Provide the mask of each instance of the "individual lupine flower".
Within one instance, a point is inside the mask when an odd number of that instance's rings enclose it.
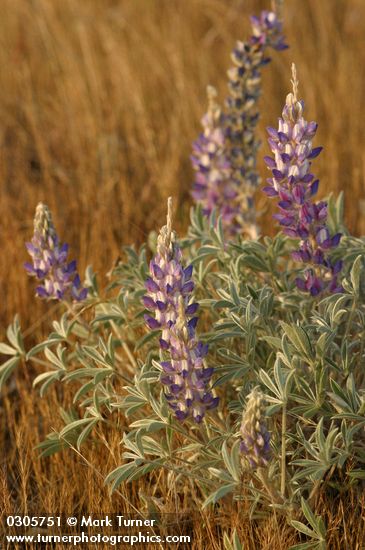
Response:
[[[283,35],[283,27],[281,19],[281,11],[280,6],[281,2],[276,2],[275,11],[268,11],[266,10],[262,11],[259,17],[253,16],[250,18],[253,31],[253,34],[250,40],[251,44],[258,44],[271,47],[280,51],[288,48]]]
[[[231,164],[231,177],[237,190],[233,203],[233,207],[237,212],[236,225],[246,229],[247,233],[256,238],[258,232],[254,202],[254,194],[260,182],[256,167],[256,161],[257,151],[260,143],[256,137],[255,132],[259,116],[257,105],[261,92],[261,68],[271,60],[266,55],[266,48],[282,50],[287,48],[282,33],[282,22],[276,12],[263,11],[259,17],[251,17],[253,34],[247,42],[238,41],[232,53],[232,58],[234,65],[228,72],[228,81],[229,95],[226,101],[225,132],[227,140],[227,155]]]
[[[182,256],[181,251],[176,242],[175,234],[172,230],[172,202],[169,198],[167,224],[161,229],[157,243],[157,253],[150,264],[150,275],[145,284],[148,293],[143,299],[144,305],[151,311],[151,315],[145,315],[145,321],[150,329],[161,329],[160,348],[169,354],[169,360],[160,362],[164,373],[160,380],[166,388],[165,395],[170,407],[174,412],[177,419],[182,421],[191,416],[197,424],[202,420],[207,410],[216,407],[219,402],[208,389],[213,369],[204,367],[203,360],[208,350],[207,346],[196,340],[195,333],[198,318],[194,317],[199,305],[192,300],[192,292],[194,288],[194,283],[191,279],[192,273],[192,266],[185,268],[181,265]]]
[[[306,121],[303,117],[304,102],[297,99],[297,82],[295,66],[293,64],[293,93],[288,94],[277,130],[273,128],[268,128],[269,137],[268,141],[275,158],[265,156],[265,161],[273,176],[267,180],[269,185],[262,190],[270,197],[279,197],[279,213],[274,216],[284,228],[283,232],[290,237],[300,239],[299,248],[292,253],[293,259],[309,265],[304,274],[304,278],[297,278],[296,283],[299,289],[310,292],[314,296],[324,291],[339,292],[343,290],[337,278],[342,267],[342,261],[333,262],[327,254],[328,250],[338,246],[341,236],[339,232],[332,237],[326,224],[327,214],[327,203],[323,201],[314,202],[313,197],[318,191],[319,182],[311,172],[311,161],[320,154],[322,147],[311,147],[317,128],[317,123]]]
[[[242,439],[240,445],[240,449],[249,463],[252,469],[264,467],[268,464],[271,455],[270,446],[270,434],[267,429],[264,414],[264,398],[262,393],[256,386],[248,396],[246,408],[243,413],[240,431]]]
[[[192,194],[197,203],[202,204],[203,215],[210,216],[215,208],[222,217],[222,223],[230,235],[235,235],[240,229],[234,222],[237,212],[237,205],[233,205],[233,200],[237,196],[237,191],[231,178],[230,162],[227,156],[224,129],[224,116],[216,100],[217,92],[211,85],[207,87],[208,102],[208,109],[202,120],[203,131],[193,145],[192,164],[196,174]]]
[[[30,276],[34,276],[43,283],[36,288],[36,295],[42,298],[62,300],[70,300],[80,301],[85,299],[87,295],[87,289],[82,287],[79,275],[78,276],[76,261],[67,262],[68,249],[68,245],[60,243],[53,223],[51,214],[47,206],[43,203],[39,203],[36,209],[34,224],[34,232],[33,237],[30,243],[26,243],[26,247],[34,263],[26,263],[25,268]]]

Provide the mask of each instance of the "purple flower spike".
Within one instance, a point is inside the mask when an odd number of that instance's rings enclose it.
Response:
[[[195,329],[198,321],[198,317],[193,317],[198,308],[198,304],[191,301],[191,293],[195,286],[191,279],[192,273],[192,266],[185,268],[181,264],[182,255],[180,249],[175,241],[175,235],[172,230],[171,199],[168,200],[168,208],[167,225],[161,229],[157,244],[157,254],[150,264],[150,277],[145,284],[148,294],[143,299],[144,306],[152,312],[144,317],[149,329],[161,329],[160,347],[162,351],[169,354],[169,361],[160,361],[164,374],[160,379],[165,388],[165,397],[179,422],[191,417],[197,423],[203,421],[206,411],[218,406],[218,398],[214,397],[209,389],[210,381],[213,374],[213,369],[204,367],[203,360],[209,349],[195,338]]]
[[[314,180],[314,176],[311,172],[311,161],[321,153],[322,147],[312,148],[312,142],[318,126],[315,122],[307,122],[303,117],[304,102],[297,100],[298,85],[295,68],[293,64],[293,93],[288,94],[279,124],[277,135],[270,128],[268,131],[269,137],[268,141],[274,156],[275,164],[267,163],[273,177],[267,180],[268,185],[263,190],[268,197],[278,196],[282,199],[278,204],[280,213],[274,215],[281,225],[285,226],[284,233],[290,237],[301,239],[298,249],[291,254],[293,259],[310,265],[304,273],[304,278],[298,277],[295,282],[298,288],[303,291],[309,292],[313,297],[325,292],[342,292],[342,286],[336,282],[341,267],[337,263],[333,264],[326,251],[338,246],[342,234],[337,234],[331,237],[330,232],[326,224],[327,214],[327,205],[324,201],[314,202],[312,198],[318,191],[319,179]]]
[[[82,286],[77,270],[76,261],[67,262],[68,245],[60,243],[53,223],[51,214],[47,206],[40,202],[36,209],[34,224],[34,233],[31,243],[26,243],[26,247],[33,261],[33,265],[27,262],[24,266],[29,275],[34,276],[39,280],[44,282],[36,288],[36,295],[41,298],[61,300],[83,301],[87,296],[88,290]]]
[[[270,459],[271,452],[270,449],[270,434],[267,430],[265,421],[263,416],[264,408],[264,400],[262,392],[256,387],[248,397],[246,408],[243,414],[241,425],[241,439],[240,449],[252,469],[256,469],[262,467],[266,467]]]
[[[261,90],[261,68],[270,61],[266,55],[266,48],[273,48],[279,50],[286,48],[282,33],[282,24],[278,15],[273,12],[263,11],[260,16],[251,18],[253,33],[247,42],[237,42],[232,54],[233,65],[228,72],[228,80],[229,95],[225,103],[225,113],[215,101],[216,93],[214,88],[208,86],[208,111],[202,120],[203,132],[193,144],[192,164],[196,174],[192,195],[196,202],[201,204],[204,215],[209,216],[215,208],[221,216],[224,229],[229,238],[239,234],[244,234],[251,238],[257,238],[258,232],[253,197],[259,183],[259,177],[256,168],[256,155],[259,143],[254,135],[259,117],[257,105]],[[275,160],[268,157],[265,162],[275,164]],[[276,130],[270,129],[273,138],[277,138]]]
[[[208,102],[208,111],[202,119],[203,132],[193,144],[192,164],[196,172],[196,178],[193,186],[192,195],[196,202],[201,205],[205,216],[210,216],[213,210],[217,209],[218,213],[222,215],[222,220],[225,228],[232,234],[238,233],[238,229],[234,223],[236,208],[232,208],[231,204],[235,201],[238,191],[231,179],[231,163],[226,150],[226,138],[224,128],[224,116],[216,100],[217,91],[211,85],[207,87]]]

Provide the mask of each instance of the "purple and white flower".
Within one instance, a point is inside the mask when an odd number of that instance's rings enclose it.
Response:
[[[342,235],[338,233],[332,236],[326,224],[327,214],[327,203],[323,201],[314,202],[313,197],[318,192],[319,182],[311,171],[312,160],[320,154],[322,147],[313,147],[312,142],[317,130],[317,123],[306,121],[303,116],[304,102],[297,99],[297,84],[295,68],[293,65],[293,81],[294,93],[288,94],[282,115],[279,119],[278,129],[268,128],[269,142],[274,157],[265,157],[265,161],[273,176],[267,180],[268,185],[262,189],[268,196],[278,198],[279,213],[273,215],[283,227],[283,232],[290,237],[301,239],[298,249],[292,252],[293,259],[309,265],[302,278],[297,278],[296,283],[299,289],[310,292],[314,296],[324,291],[341,292],[342,287],[338,279],[342,266],[342,261],[333,262],[328,255],[329,250],[338,246]]]
[[[226,101],[226,112],[222,111],[215,100],[215,89],[208,87],[208,111],[202,120],[203,132],[193,144],[192,164],[196,172],[196,176],[192,194],[197,203],[201,204],[205,215],[209,216],[214,208],[222,217],[223,226],[227,234],[232,237],[238,234],[245,234],[252,238],[257,238],[258,232],[253,197],[259,183],[259,179],[256,167],[256,155],[259,143],[255,135],[255,131],[259,116],[257,106],[261,91],[261,68],[271,60],[265,56],[266,48],[281,50],[287,48],[282,33],[282,24],[278,15],[274,12],[263,11],[260,16],[251,18],[253,33],[247,42],[238,42],[232,53],[233,66],[228,72],[229,95]]]
[[[240,430],[242,441],[241,439],[240,449],[252,469],[267,466],[271,456],[270,441],[270,434],[267,429],[264,414],[264,398],[262,393],[258,388],[254,388],[248,397],[246,408],[243,414]]]
[[[81,301],[85,299],[87,295],[87,289],[82,286],[77,270],[76,261],[67,262],[68,248],[68,244],[61,244],[58,237],[53,223],[51,214],[47,206],[43,203],[39,203],[36,209],[34,224],[34,233],[31,242],[26,243],[26,247],[32,259],[32,263],[26,262],[25,267],[29,275],[36,277],[40,283],[36,289],[37,296],[41,298],[63,300]]]
[[[162,351],[169,355],[168,359],[160,362],[163,373],[160,380],[165,387],[165,396],[177,419],[182,421],[190,417],[197,423],[201,422],[207,410],[214,408],[218,403],[218,398],[214,397],[209,389],[209,385],[213,372],[213,368],[205,368],[204,360],[209,348],[196,339],[195,331],[198,319],[195,315],[199,305],[191,298],[194,287],[192,279],[192,266],[184,268],[182,264],[182,256],[181,251],[176,242],[175,235],[172,230],[171,199],[169,199],[167,225],[162,228],[159,235],[157,245],[157,253],[150,263],[150,276],[145,283],[147,294],[143,298],[144,305],[151,313],[144,316],[149,329],[161,329],[160,347]]]

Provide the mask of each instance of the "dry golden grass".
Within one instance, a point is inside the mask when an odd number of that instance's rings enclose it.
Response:
[[[199,131],[199,120],[205,109],[205,88],[208,83],[214,84],[224,98],[229,54],[235,40],[248,36],[248,15],[269,4],[258,0],[4,0],[0,1],[0,180],[2,200],[0,204],[1,290],[0,324],[2,333],[16,311],[20,311],[22,327],[32,326],[31,337],[41,334],[54,307],[33,301],[34,284],[26,278],[21,264],[27,259],[23,243],[31,236],[34,207],[42,199],[51,207],[59,233],[71,244],[73,256],[78,257],[82,270],[89,262],[101,275],[111,267],[123,243],[142,242],[149,230],[159,228],[165,209],[165,198],[172,194],[178,207],[177,222],[181,231],[187,226],[192,175],[189,159],[191,143]],[[320,122],[317,143],[326,147],[316,165],[321,181],[321,193],[345,191],[347,222],[352,232],[365,234],[365,160],[361,104],[364,86],[365,50],[362,43],[365,30],[365,3],[361,0],[288,0],[285,9],[285,30],[291,50],[273,55],[274,61],[265,72],[260,133],[265,138],[264,126],[275,123],[288,90],[291,61],[295,61],[299,74],[301,95],[306,99],[307,116]],[[38,462],[33,447],[58,423],[56,406],[69,398],[55,393],[40,402],[36,401],[29,375],[22,370],[15,389],[0,404],[0,443],[3,448],[0,511],[21,512],[38,510],[66,512],[91,508],[95,512],[126,509],[122,495],[110,498],[97,473],[109,471],[119,459],[119,434],[110,435],[111,454],[92,448],[87,456],[94,469],[85,466],[82,459],[71,452]],[[226,527],[237,525],[246,548],[285,548],[294,542],[293,531],[272,520],[258,530],[241,521],[239,509],[225,518]],[[334,530],[330,549],[361,548],[365,532],[357,514],[351,524],[348,511],[358,509],[358,503],[341,504],[328,518]],[[219,525],[209,522],[196,528],[194,548],[221,548]],[[275,231],[265,199],[258,197],[258,207],[265,211],[261,224]],[[124,497],[136,501],[136,487],[121,490]],[[265,175],[262,159],[265,144],[259,160],[260,171]],[[43,324],[37,321],[42,314],[47,316]]]

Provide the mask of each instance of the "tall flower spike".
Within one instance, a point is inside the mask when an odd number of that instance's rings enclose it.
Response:
[[[311,161],[320,154],[322,147],[311,147],[317,128],[317,123],[306,121],[303,117],[304,102],[298,100],[298,82],[294,63],[292,69],[292,77],[293,93],[289,93],[279,123],[278,130],[268,127],[269,143],[275,158],[265,156],[265,161],[273,176],[266,181],[270,184],[262,189],[270,197],[279,197],[279,213],[274,216],[284,228],[283,232],[291,237],[300,239],[299,248],[292,252],[293,259],[309,265],[304,274],[304,278],[297,278],[296,283],[299,289],[310,292],[313,297],[325,291],[340,293],[343,289],[337,278],[343,266],[341,260],[333,263],[327,253],[329,249],[337,247],[342,234],[331,236],[326,224],[327,214],[327,203],[323,201],[314,202],[313,197],[318,191],[319,182],[311,172]]]
[[[202,205],[203,213],[208,216],[215,208],[222,217],[223,226],[228,236],[232,237],[238,234],[245,234],[252,238],[258,237],[258,231],[253,201],[253,196],[258,184],[258,176],[256,170],[256,153],[259,144],[254,134],[258,118],[256,103],[260,95],[261,81],[260,68],[270,60],[264,57],[265,48],[270,47],[278,50],[286,48],[282,34],[282,23],[274,12],[263,11],[260,16],[251,18],[253,33],[247,43],[238,42],[232,54],[235,66],[228,71],[230,95],[226,101],[226,112],[222,112],[215,99],[216,93],[213,87],[208,87],[208,111],[202,120],[203,132],[193,144],[192,163],[196,173],[192,195],[197,202]]]
[[[150,263],[150,275],[145,284],[148,293],[143,299],[145,307],[151,311],[151,315],[145,315],[145,320],[150,329],[162,329],[161,346],[167,350],[169,337],[169,327],[176,322],[178,309],[179,297],[183,297],[188,309],[190,294],[194,287],[191,277],[192,273],[192,265],[185,269],[181,265],[182,256],[181,251],[175,241],[176,237],[172,229],[172,199],[168,198],[168,205],[167,224],[161,228],[157,241],[157,253]],[[197,304],[190,304],[188,311],[192,316],[198,308]]]
[[[231,163],[231,178],[235,185],[237,192],[234,198],[234,209],[237,213],[236,218],[236,224],[252,238],[257,237],[258,233],[254,203],[254,195],[260,182],[256,166],[257,151],[260,143],[255,134],[259,116],[257,104],[261,94],[261,68],[271,60],[266,57],[266,48],[272,48],[278,50],[287,49],[282,33],[282,23],[275,12],[263,11],[259,17],[251,17],[253,33],[248,42],[237,42],[232,54],[232,58],[234,65],[228,72],[228,80],[229,95],[226,101],[225,133],[227,138],[228,157]]]
[[[208,86],[207,90],[208,102],[208,109],[202,120],[203,131],[193,145],[192,164],[196,172],[192,195],[197,202],[202,205],[204,215],[209,216],[215,208],[221,216],[223,224],[231,235],[236,234],[240,228],[234,225],[234,220],[237,215],[237,205],[233,205],[233,200],[237,196],[237,191],[231,179],[230,163],[225,149],[224,116],[216,100],[217,93],[214,87]]]
[[[270,458],[270,434],[267,430],[265,420],[263,415],[264,411],[264,400],[262,392],[258,388],[254,388],[248,397],[246,408],[243,414],[240,431],[242,439],[240,449],[249,463],[250,467],[254,469],[261,467],[265,467],[268,463]]]
[[[169,355],[168,359],[160,362],[163,373],[160,380],[165,387],[165,396],[177,419],[182,421],[191,416],[196,423],[201,422],[206,411],[217,406],[219,398],[214,398],[208,388],[214,368],[205,368],[203,362],[208,350],[207,346],[198,341],[195,336],[195,330],[198,318],[194,316],[199,306],[190,298],[195,285],[191,279],[192,273],[192,265],[184,269],[181,262],[182,256],[181,251],[175,240],[175,235],[172,229],[172,202],[170,197],[168,201],[167,224],[161,229],[158,239],[156,255],[150,264],[150,276],[146,282],[147,295],[143,297],[144,306],[152,312],[145,315],[145,321],[150,329],[161,329],[160,348]]]
[[[39,203],[36,209],[34,224],[34,234],[30,243],[26,243],[26,247],[34,263],[26,263],[25,268],[29,275],[36,277],[41,283],[36,289],[37,296],[48,299],[81,301],[87,297],[87,289],[82,287],[80,279],[77,271],[76,261],[67,263],[68,245],[60,243],[53,223],[51,214],[47,206],[43,203]]]

